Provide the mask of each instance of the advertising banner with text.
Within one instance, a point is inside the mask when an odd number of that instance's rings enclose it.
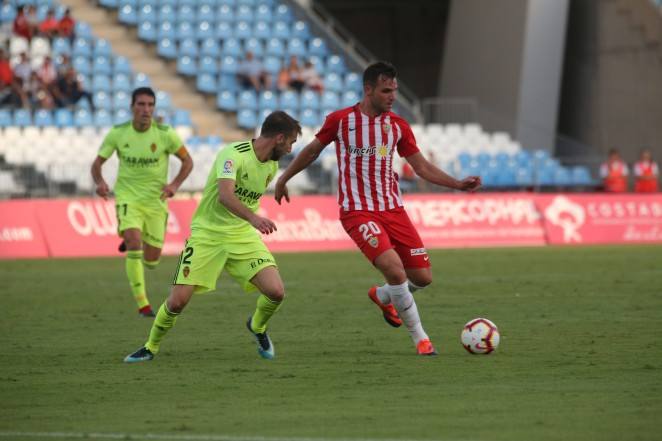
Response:
[[[662,195],[549,194],[543,195],[524,193],[484,193],[480,194],[426,194],[405,196],[405,205],[411,219],[428,248],[499,246],[538,246],[552,244],[662,243]],[[117,256],[118,237],[114,203],[96,198],[46,199],[0,201],[0,258]],[[272,197],[264,197],[260,213],[276,222],[278,231],[263,238],[273,252],[351,250],[354,246],[338,220],[338,207],[333,196],[294,196],[291,203],[276,204]],[[197,204],[195,199],[170,200],[168,225],[163,254],[179,254],[189,233],[189,225]]]

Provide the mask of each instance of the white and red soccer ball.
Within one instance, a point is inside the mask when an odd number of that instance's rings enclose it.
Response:
[[[485,318],[477,318],[468,322],[464,327],[461,334],[461,340],[462,344],[467,351],[473,354],[489,354],[496,350],[500,341],[500,335],[497,326],[491,321]]]

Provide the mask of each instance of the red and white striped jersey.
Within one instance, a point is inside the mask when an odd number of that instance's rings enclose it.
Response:
[[[328,115],[323,126],[315,137],[325,146],[335,140],[338,169],[338,203],[344,211],[364,210],[369,211],[385,211],[403,206],[396,174],[393,170],[393,156],[396,150],[400,156],[406,157],[419,152],[415,138],[409,125],[403,118],[391,112],[386,112],[374,117],[363,114],[358,105],[339,110]]]

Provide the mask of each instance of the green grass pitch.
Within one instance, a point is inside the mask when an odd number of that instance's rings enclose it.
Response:
[[[123,259],[0,261],[1,294],[0,343],[0,439],[26,440],[63,439],[62,431],[98,439],[255,439],[435,440],[446,441],[555,440],[661,440],[659,419],[662,414],[662,347],[660,336],[662,309],[662,247],[618,247],[442,250],[431,251],[435,284],[415,295],[424,324],[441,355],[433,358],[418,357],[404,327],[398,330],[388,327],[365,293],[380,278],[358,252],[276,255],[287,289],[286,303],[271,323],[270,332],[278,353],[276,361],[259,360],[252,338],[243,326],[255,303],[255,295],[244,294],[225,274],[216,293],[195,297],[165,340],[155,361],[136,365],[122,364],[122,358],[145,342],[151,322],[138,316],[127,286]],[[464,322],[483,315],[498,324],[502,336],[500,348],[491,356],[471,356],[460,346],[459,335]],[[171,256],[146,277],[152,303],[157,307],[167,295],[176,260]]]

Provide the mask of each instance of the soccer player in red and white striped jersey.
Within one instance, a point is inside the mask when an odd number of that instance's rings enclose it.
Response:
[[[396,152],[408,162],[419,176],[429,182],[457,190],[476,191],[481,185],[481,177],[474,176],[459,180],[450,176],[428,161],[420,152],[410,126],[404,119],[392,112],[398,86],[395,67],[385,62],[378,62],[369,66],[363,73],[363,99],[355,105],[329,114],[323,126],[313,139],[290,164],[277,181],[275,197],[279,204],[283,198],[290,202],[286,184],[288,180],[311,164],[328,144],[335,142],[338,167],[338,200],[342,225],[364,254],[383,275],[386,282],[383,286],[374,286],[369,291],[369,298],[379,306],[386,321],[396,328],[404,322],[420,355],[432,355],[437,354],[422,326],[412,292],[430,284],[432,280],[429,258],[426,249],[403,207],[397,174],[393,170],[393,159]]]

